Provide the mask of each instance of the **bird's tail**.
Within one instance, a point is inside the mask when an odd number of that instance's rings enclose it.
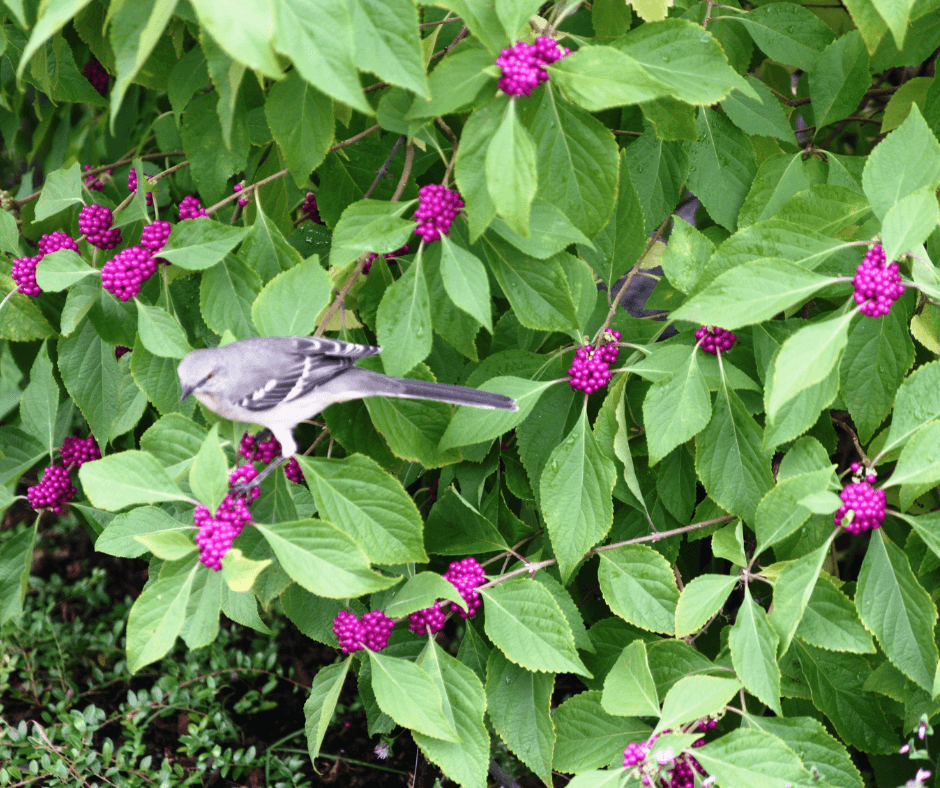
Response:
[[[369,388],[374,390],[374,394],[402,398],[434,400],[456,405],[463,405],[491,409],[518,410],[515,399],[507,396],[462,386],[405,378],[394,377],[354,367],[358,373],[368,373]]]

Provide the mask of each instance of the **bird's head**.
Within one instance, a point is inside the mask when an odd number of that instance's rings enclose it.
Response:
[[[191,352],[185,356],[178,366],[178,374],[182,389],[181,401],[193,393],[200,394],[215,394],[222,393],[225,389],[223,358],[218,349],[199,349]]]

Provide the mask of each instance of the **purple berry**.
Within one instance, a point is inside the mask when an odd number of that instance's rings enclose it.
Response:
[[[602,354],[600,349],[588,346],[578,348],[568,372],[569,384],[573,389],[581,391],[588,395],[607,385],[611,377],[606,355]]]
[[[406,244],[401,247],[389,253],[385,253],[381,255],[386,261],[391,260],[401,255],[408,253],[410,249],[408,244]],[[363,267],[362,272],[363,275],[368,275],[374,261],[379,255],[376,253],[370,253]]]
[[[63,466],[67,469],[74,468],[79,468],[85,463],[100,459],[101,453],[93,437],[91,435],[83,439],[76,436],[66,437],[60,449],[60,454]]]
[[[213,517],[204,505],[197,506],[194,511],[194,523],[199,530],[196,537],[196,543],[199,548],[199,559],[204,565],[216,571],[221,570],[221,561],[245,526],[252,519],[246,503],[243,498],[229,494],[223,500]]]
[[[308,191],[305,196],[304,202],[300,210],[313,222],[319,224],[323,224],[318,208],[317,200],[313,192]]]
[[[419,188],[419,206],[415,214],[415,219],[418,223],[415,232],[427,243],[439,240],[441,236],[449,234],[450,227],[454,219],[463,207],[464,203],[456,190],[450,190],[439,184],[429,184]]]
[[[233,192],[237,193],[242,191],[244,187],[242,184],[235,184],[233,187]],[[238,205],[243,207],[248,204],[248,200],[245,198],[239,198],[237,201]]]
[[[629,768],[643,762],[647,756],[651,745],[648,741],[641,743],[630,743],[624,751],[622,764],[624,768]]]
[[[364,613],[361,620],[364,633],[363,639],[365,647],[372,651],[382,651],[387,645],[389,637],[394,627],[394,623],[383,611],[375,610]]]
[[[486,581],[484,570],[475,558],[470,557],[450,564],[448,571],[442,576],[453,584],[466,604],[466,610],[458,608],[459,615],[464,619],[474,616],[482,603],[480,595],[475,589]]]
[[[343,653],[349,653],[363,649],[361,643],[363,637],[362,624],[356,615],[348,611],[339,611],[334,619],[332,627]]]
[[[142,230],[141,234],[140,245],[155,254],[162,251],[171,232],[172,228],[169,222],[163,221],[157,221],[145,226]]]
[[[101,205],[93,204],[84,207],[80,213],[78,221],[79,229],[90,244],[102,249],[113,249],[122,241],[120,228],[113,228],[113,215],[110,209]]]
[[[114,355],[115,353],[115,359],[118,360],[124,355],[129,352],[131,352],[131,348],[124,346],[119,345],[115,347]]]
[[[179,218],[182,220],[192,219],[208,215],[204,208],[203,209],[198,198],[190,195],[182,198],[179,208]]]
[[[860,311],[868,317],[877,317],[888,314],[894,302],[903,295],[905,288],[900,275],[899,267],[896,261],[887,266],[883,247],[879,244],[872,247],[866,254],[863,261],[857,268],[853,281],[855,301],[860,305]]]
[[[104,191],[106,181],[109,180],[107,176],[113,175],[113,170],[108,168],[107,174],[103,179],[94,175],[85,176],[84,183],[87,188],[92,191]],[[93,169],[91,165],[85,165],[84,167],[85,171],[89,171]]]
[[[560,48],[553,38],[543,36],[538,38],[534,44],[518,41],[513,47],[504,49],[494,63],[503,70],[497,87],[509,96],[528,96],[537,86],[548,81],[549,76],[544,66],[557,61],[571,52],[568,48]]]
[[[76,494],[76,488],[72,487],[67,468],[57,465],[53,465],[46,468],[43,477],[37,485],[30,486],[27,490],[27,498],[30,505],[34,510],[49,509],[54,512],[58,513],[62,511],[62,506]]]
[[[713,355],[717,355],[722,352],[730,350],[737,338],[735,334],[718,326],[702,326],[695,332],[695,336],[703,350]]]
[[[304,483],[305,478],[297,460],[293,457],[284,465],[285,475],[288,480],[298,484]]]
[[[251,463],[235,467],[229,474],[228,478],[230,487],[239,484],[243,484],[247,485],[257,477],[258,473]],[[260,487],[254,486],[247,492],[247,503],[249,504],[255,501],[259,496],[261,492]],[[232,492],[231,495],[242,497],[239,493]]]
[[[109,75],[102,65],[95,57],[87,62],[83,68],[83,75],[102,96],[106,95],[109,87],[110,79]]]
[[[36,268],[43,255],[13,259],[11,275],[18,286],[16,291],[32,297],[38,296],[42,291],[37,282],[36,277]]]
[[[876,478],[872,475],[868,475],[865,481],[854,482],[847,485],[840,494],[843,504],[837,511],[834,517],[834,524],[838,526],[842,524],[847,513],[852,510],[854,514],[852,521],[844,526],[847,532],[857,535],[867,530],[879,528],[885,519],[886,513],[886,495],[883,489],[875,489],[872,485]]]
[[[273,435],[270,435],[261,441],[257,441],[257,437],[246,432],[242,437],[239,449],[240,454],[249,462],[260,461],[267,465],[274,461],[277,458],[281,456],[281,445]]]
[[[126,301],[140,293],[142,283],[151,277],[156,270],[156,263],[149,250],[139,246],[132,246],[120,252],[103,266],[101,274],[103,288],[122,301]]]
[[[363,614],[361,620],[350,611],[340,611],[334,619],[333,629],[343,653],[350,653],[366,648],[372,651],[380,651],[386,647],[390,633],[394,627],[394,622],[381,611],[375,610]]]
[[[440,601],[436,601],[432,607],[423,609],[415,612],[409,615],[409,628],[417,634],[423,635],[428,633],[432,635],[440,631],[443,627],[446,621],[446,615],[442,610]]]
[[[65,233],[60,231],[56,231],[50,234],[46,234],[41,237],[38,243],[39,254],[42,256],[64,249],[69,249],[78,253],[79,249],[77,242]]]
[[[132,167],[129,172],[128,179],[128,190],[131,192],[137,192],[138,182],[136,169]],[[146,196],[146,204],[150,207],[153,203],[153,193],[147,191]],[[148,183],[152,183],[153,182],[148,179]]]

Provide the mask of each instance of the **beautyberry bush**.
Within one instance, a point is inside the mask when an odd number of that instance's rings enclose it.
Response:
[[[329,657],[309,670],[304,735],[316,760],[339,698],[358,693],[368,735],[421,753],[453,783],[478,788],[506,772],[522,786],[844,786],[928,784],[940,662],[936,629],[940,574],[940,84],[935,75],[940,9],[935,2],[810,3],[445,0],[439,4],[321,0],[314,15],[302,0],[154,4],[95,0],[76,3],[5,3],[0,78],[0,512],[0,628],[19,625],[34,555],[48,553],[50,522],[85,528],[99,550],[150,572],[121,636],[128,676],[146,669],[178,644],[195,651],[216,639],[222,618],[265,632],[272,617],[285,615]],[[176,367],[191,351],[247,338],[322,335],[383,348],[358,364],[394,376],[477,387],[516,398],[517,412],[375,397],[336,403],[296,428],[299,451],[272,474],[282,446],[254,426],[222,419],[182,393]],[[167,770],[189,767],[162,753]]]

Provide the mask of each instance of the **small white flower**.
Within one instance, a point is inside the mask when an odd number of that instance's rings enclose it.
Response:
[[[387,743],[383,741],[376,745],[374,749],[374,753],[379,759],[384,760],[389,757],[389,748]]]

